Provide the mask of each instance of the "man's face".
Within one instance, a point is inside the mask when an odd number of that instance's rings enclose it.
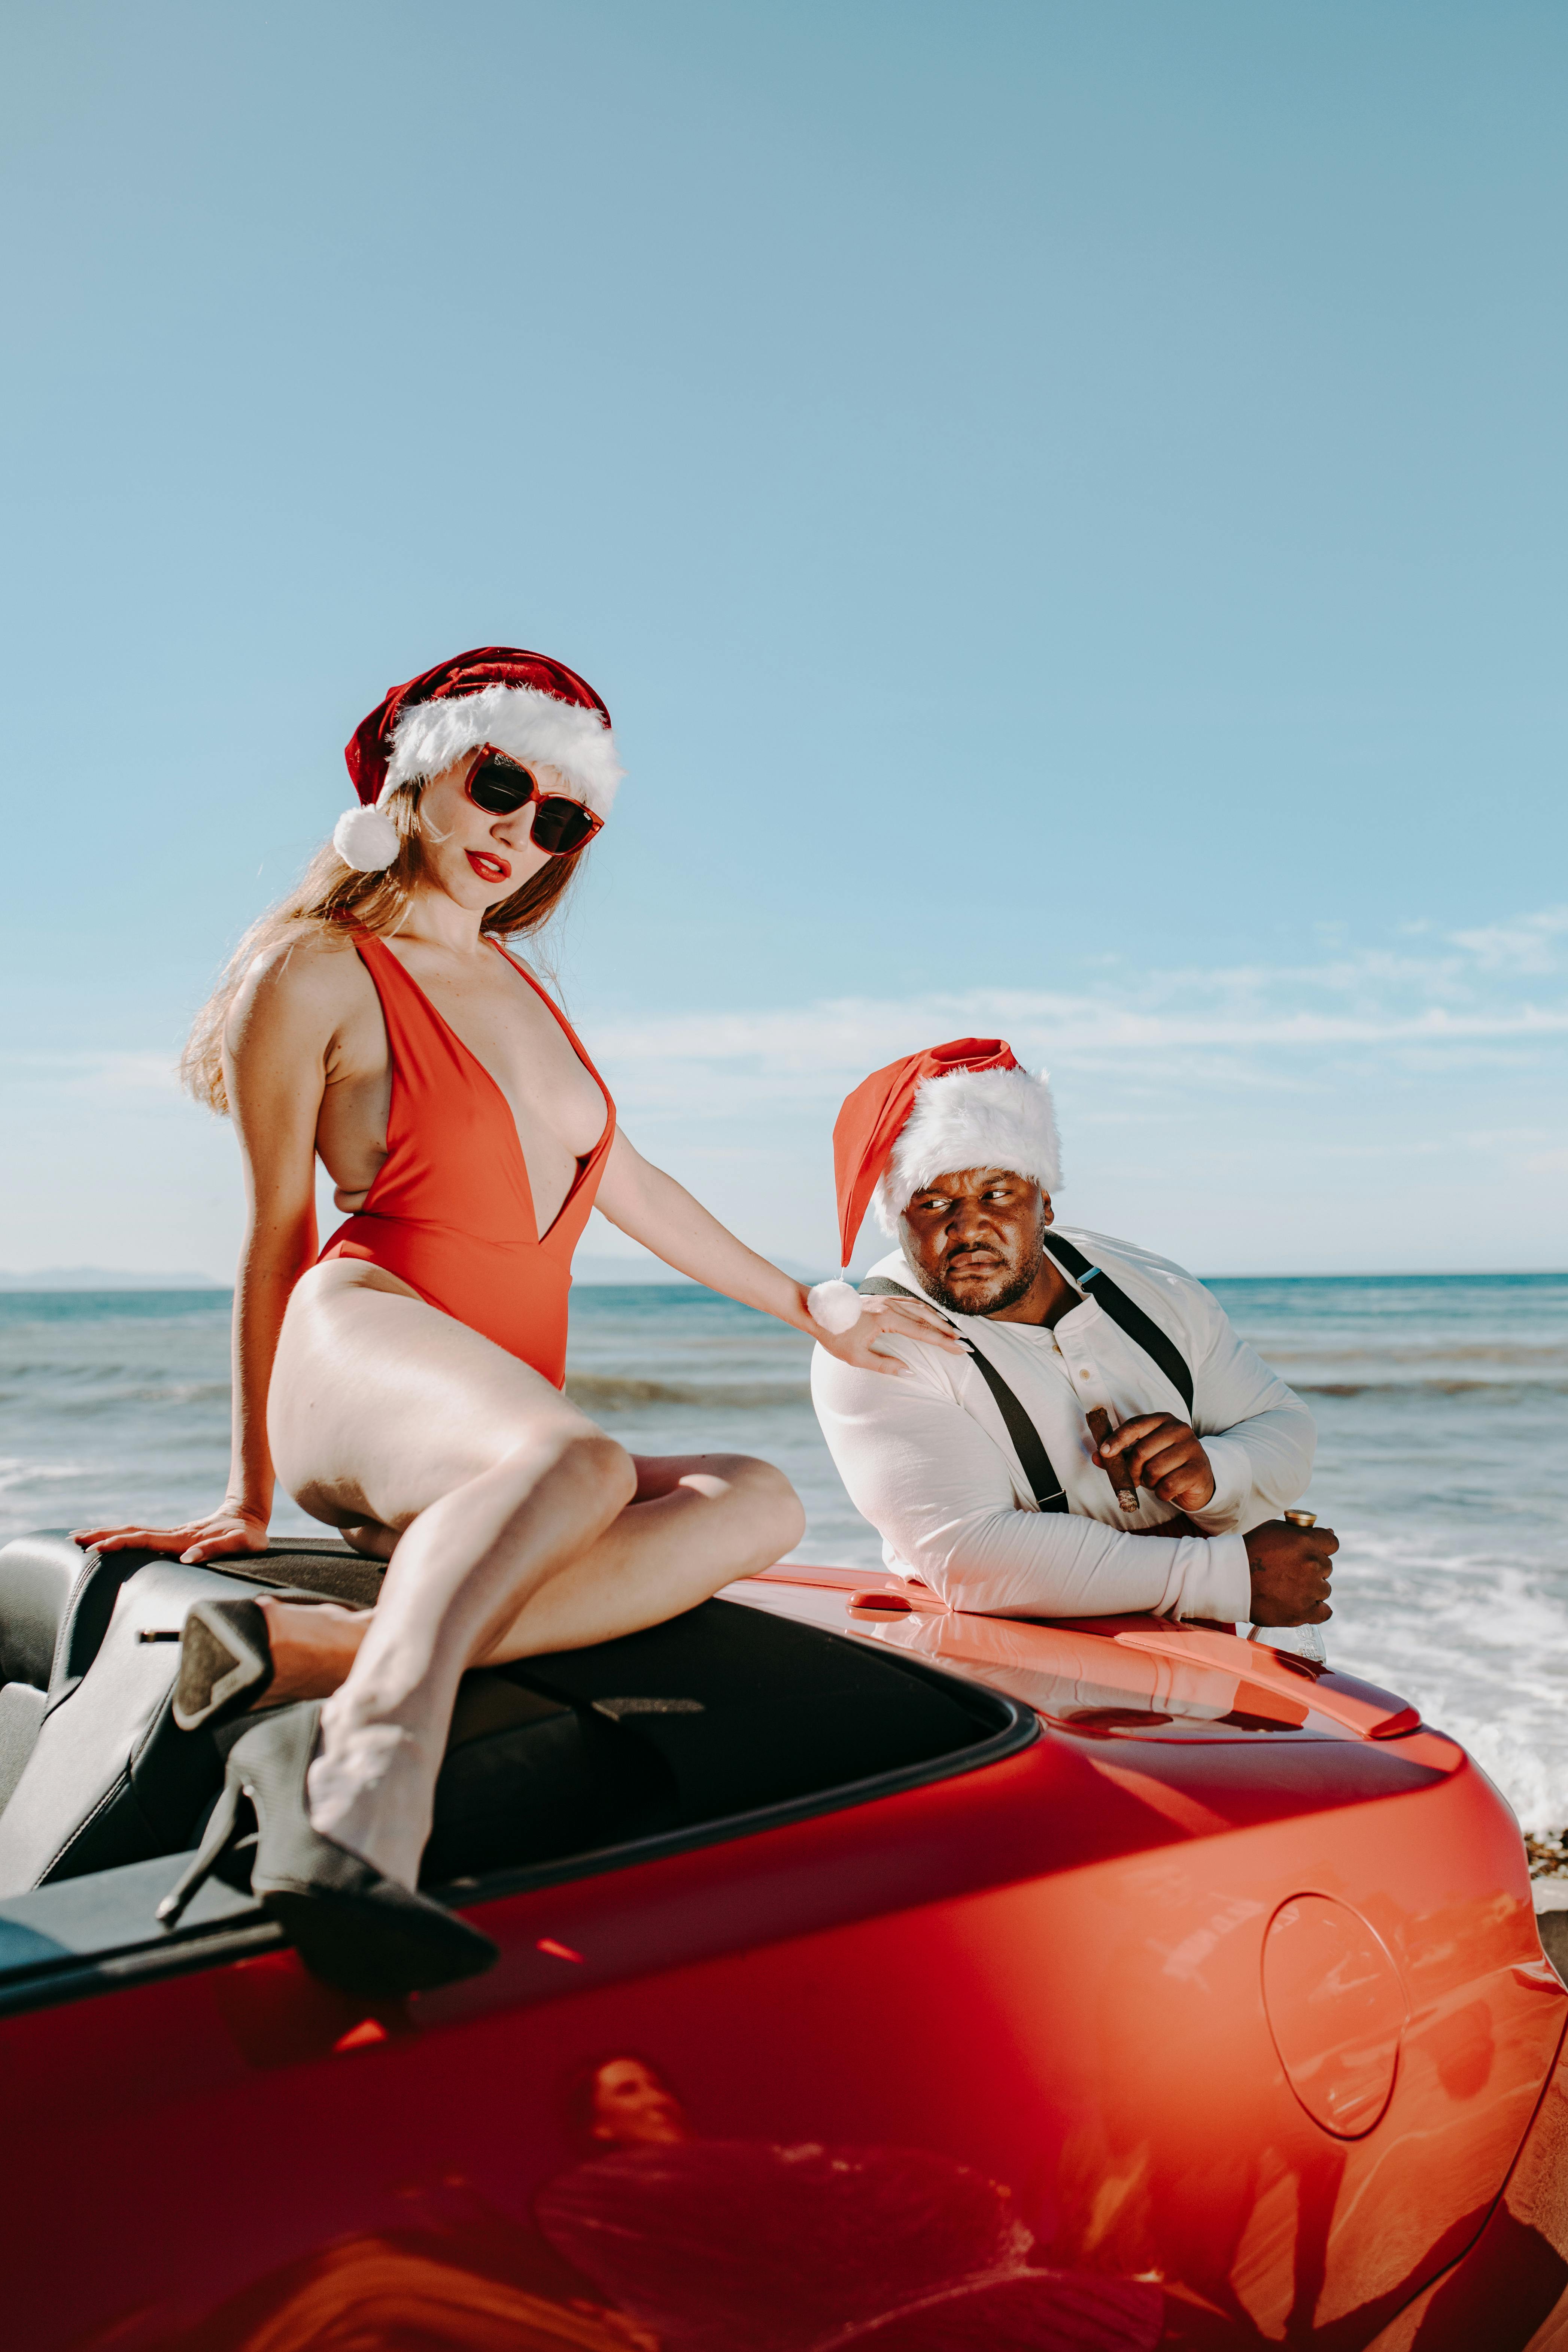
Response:
[[[927,1294],[951,1311],[977,1316],[990,1315],[1016,1303],[1034,1286],[1043,1260],[1042,1233],[1052,1218],[1049,1200],[1036,1182],[1016,1172],[990,1167],[946,1173],[912,1196],[900,1222],[904,1246]]]

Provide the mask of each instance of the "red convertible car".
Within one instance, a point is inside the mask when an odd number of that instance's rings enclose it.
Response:
[[[1012,2352],[1314,2345],[1338,2352],[1489,2352],[1568,2343],[1568,1996],[1538,1941],[1521,1839],[1506,1805],[1465,1753],[1391,1695],[1234,1636],[1146,1617],[1050,1624],[957,1615],[879,1575],[784,1567],[647,1633],[467,1678],[443,1774],[426,1878],[501,1946],[489,1974],[408,2002],[366,2005],[313,1980],[246,1891],[210,1885],[172,1933],[153,1916],[220,1785],[225,1736],[181,1735],[169,1716],[178,1625],[199,1593],[286,1587],[373,1601],[380,1570],[329,1541],[279,1545],[234,1576],[129,1553],[100,1558],[47,1534],[0,1551],[0,2066],[6,2156],[1,2253],[6,2342],[23,2352]]]

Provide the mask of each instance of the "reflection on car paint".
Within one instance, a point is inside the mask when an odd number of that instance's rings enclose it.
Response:
[[[1560,2056],[1566,1999],[1535,1937],[1523,1853],[1505,1808],[1462,1752],[1390,1695],[1256,1656],[1225,1633],[1154,1622],[1055,1626],[957,1617],[912,1596],[904,1611],[850,1613],[867,1572],[802,1586],[777,1571],[747,1600],[1026,1696],[1046,1718],[1040,1738],[978,1769],[786,1822],[754,1820],[717,1843],[492,1887],[479,1915],[504,1948],[491,1977],[375,2016],[310,1980],[289,1952],[257,1953],[0,2022],[8,2109],[32,2158],[11,2183],[5,2266],[26,2352],[507,2352],[536,2346],[680,2352],[1005,2352],[1019,2347],[1314,2346],[1316,2352],[1516,2352],[1568,2290],[1568,2074]],[[64,2198],[83,2218],[79,2262],[38,2255]]]
[[[1173,2334],[1159,2284],[1043,2265],[1009,2189],[939,2154],[910,2147],[795,2145],[700,2137],[658,2066],[639,2053],[615,2053],[580,2065],[566,2088],[566,2118],[581,2157],[535,2194],[531,2224],[509,2221],[458,2179],[419,2228],[352,2241],[252,2288],[184,2339],[179,2352],[341,2352],[373,2345],[448,2352],[570,2345],[598,2352],[829,2352],[861,2345],[889,2352],[1155,2352],[1156,2346],[1212,2340],[1202,2311],[1181,2310]]]

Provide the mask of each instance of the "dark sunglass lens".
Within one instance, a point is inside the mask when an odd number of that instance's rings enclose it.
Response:
[[[536,845],[552,854],[569,854],[582,847],[592,836],[595,829],[591,814],[578,803],[563,797],[552,795],[541,800],[531,828],[531,838]]]
[[[533,798],[537,788],[533,777],[525,768],[494,757],[480,761],[468,776],[467,790],[471,800],[488,813],[505,815],[513,813]]]

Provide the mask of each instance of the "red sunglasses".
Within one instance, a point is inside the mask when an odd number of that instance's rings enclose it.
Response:
[[[529,835],[533,844],[550,856],[570,856],[581,850],[601,830],[605,820],[581,803],[560,794],[541,794],[535,777],[527,768],[488,746],[481,749],[465,781],[465,792],[472,803],[490,814],[510,815],[531,802],[536,803]]]

